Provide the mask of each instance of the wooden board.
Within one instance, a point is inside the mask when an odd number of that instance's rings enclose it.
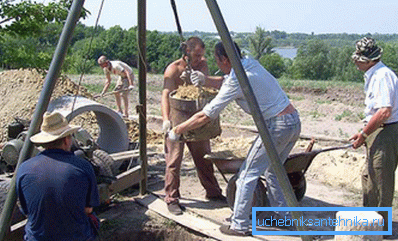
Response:
[[[166,203],[164,201],[152,194],[141,197],[135,198],[136,201],[142,205],[166,218],[170,219],[181,225],[191,229],[218,240],[238,240],[262,240],[277,241],[290,240],[292,241],[297,240],[301,240],[301,238],[292,236],[287,237],[285,236],[265,236],[261,235],[244,237],[232,236],[225,235],[219,231],[220,225],[210,220],[210,218],[205,218],[189,210],[189,208],[180,215],[177,216],[172,214],[168,211]]]

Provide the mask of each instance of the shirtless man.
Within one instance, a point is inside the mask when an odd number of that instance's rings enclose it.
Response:
[[[180,169],[184,151],[184,145],[187,145],[192,156],[197,170],[199,179],[206,192],[206,198],[210,200],[217,200],[226,201],[215,177],[212,163],[203,158],[205,154],[210,153],[210,140],[190,142],[179,142],[171,141],[166,134],[165,143],[165,159],[166,163],[165,184],[165,202],[167,203],[168,209],[172,214],[177,215],[183,214],[179,201],[180,195],[179,191],[180,177]],[[197,37],[191,37],[186,42],[186,51],[187,55],[171,63],[166,69],[164,75],[164,84],[161,102],[161,106],[163,121],[163,132],[166,133],[171,130],[173,123],[171,123],[170,112],[169,94],[190,79],[195,84],[196,81],[204,81],[204,75],[208,75],[208,67],[206,59],[204,58],[205,46],[202,40]],[[188,60],[189,60],[192,70],[188,68]],[[190,78],[188,73],[186,72],[190,72]],[[211,85],[216,83],[208,83]],[[204,86],[204,83],[199,84]]]

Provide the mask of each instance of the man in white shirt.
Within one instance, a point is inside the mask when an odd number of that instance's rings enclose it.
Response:
[[[116,104],[118,109],[118,113],[124,117],[124,118],[128,118],[129,115],[128,110],[128,95],[129,91],[133,89],[134,79],[134,75],[132,69],[125,63],[121,61],[116,60],[112,61],[109,61],[106,56],[102,55],[98,60],[98,63],[103,69],[106,76],[106,81],[103,90],[100,95],[101,97],[105,94],[109,87],[111,82],[111,73],[119,76],[114,90],[115,92]],[[122,112],[121,103],[122,98],[124,103],[124,109]]]
[[[366,167],[362,175],[363,203],[364,207],[391,207],[394,193],[395,173],[398,161],[398,80],[396,74],[389,68],[380,61],[382,50],[372,38],[365,37],[356,42],[356,51],[353,53],[352,58],[358,70],[365,72],[364,76],[365,82],[365,116],[365,126],[361,132],[353,135],[349,140],[353,140],[353,148],[357,148],[365,144],[367,152]],[[387,212],[380,212],[384,219],[384,230],[387,230],[388,219]]]
[[[271,136],[276,149],[282,162],[285,162],[291,150],[294,146],[299,137],[301,129],[301,124],[298,113],[289,100],[275,78],[254,59],[241,57],[241,62],[248,78]],[[250,216],[254,191],[260,176],[264,174],[267,184],[268,191],[267,193],[271,206],[276,207],[288,207],[281,188],[274,172],[270,166],[270,158],[265,148],[261,138],[257,136],[244,162],[240,168],[238,180],[236,182],[237,188],[235,196],[235,201],[231,225],[222,225],[220,231],[226,235],[241,236],[246,236],[250,234],[249,227],[251,225]],[[238,105],[247,113],[251,115],[248,104],[231,63],[221,42],[215,46],[215,58],[218,66],[225,75],[224,77],[207,76],[199,75],[205,80],[201,81],[192,81],[197,83],[201,82],[205,84],[212,81],[219,81],[223,78],[223,83],[217,96],[201,111],[192,116],[191,118],[172,129],[169,133],[169,139],[178,140],[180,135],[190,130],[195,129],[205,124],[218,116],[221,111],[231,102],[235,100]],[[290,212],[278,212],[277,216],[291,218]],[[235,44],[237,50],[240,53],[239,47]]]

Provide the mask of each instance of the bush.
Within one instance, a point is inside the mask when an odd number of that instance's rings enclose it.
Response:
[[[276,53],[271,53],[273,54],[269,54],[263,55],[260,59],[260,64],[272,74],[275,78],[279,78],[285,73],[286,69],[285,63],[283,58],[278,54]]]

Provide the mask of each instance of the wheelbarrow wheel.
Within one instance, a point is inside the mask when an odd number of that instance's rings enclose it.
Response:
[[[294,192],[296,197],[298,201],[300,201],[304,198],[306,190],[306,181],[305,177],[303,177],[298,186],[294,188]]]
[[[306,190],[306,180],[304,175],[300,172],[292,172],[294,173],[289,173],[288,176],[290,182],[293,188],[294,192],[295,195],[298,201],[300,201],[304,198]]]
[[[253,198],[252,207],[265,207],[270,206],[269,203],[266,193],[266,189],[262,181],[259,178],[256,188],[254,192]],[[226,193],[228,205],[233,211],[235,200],[236,186],[236,182],[239,176],[237,172],[228,182],[227,189],[227,195]]]

